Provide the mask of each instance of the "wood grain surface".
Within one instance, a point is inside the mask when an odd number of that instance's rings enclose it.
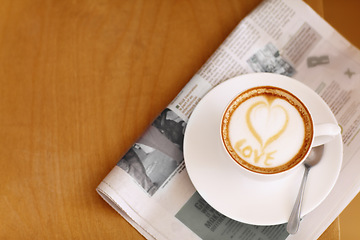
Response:
[[[112,168],[118,160],[160,112],[176,95],[243,17],[247,15],[260,1],[220,0],[206,1],[146,0],[122,1],[101,0],[97,1],[83,0],[2,0],[0,11],[0,175],[0,239],[144,239],[141,235],[108,205],[100,197],[95,191],[96,187]],[[323,11],[322,1],[306,1],[322,15]],[[332,231],[338,232],[338,219],[325,234],[336,236]]]

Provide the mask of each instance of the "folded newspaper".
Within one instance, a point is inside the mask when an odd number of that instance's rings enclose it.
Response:
[[[257,239],[317,239],[357,194],[360,189],[360,154],[358,150],[360,146],[359,134],[360,128],[360,66],[360,51],[353,46],[301,0],[268,0],[263,2],[238,24],[234,30],[176,97],[116,165],[97,188],[98,193],[135,228],[148,239]],[[286,75],[304,83],[317,92],[331,108],[341,126],[344,149],[343,163],[339,177],[333,189],[323,202],[314,210],[305,216],[302,220],[299,232],[290,236],[286,231],[286,224],[267,226],[256,226],[234,221],[213,209],[197,192],[188,176],[183,156],[183,140],[186,124],[194,108],[204,95],[221,82],[236,76],[253,72],[268,72]]]

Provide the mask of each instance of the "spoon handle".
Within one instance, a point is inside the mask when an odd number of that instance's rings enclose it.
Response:
[[[297,197],[292,211],[286,228],[288,233],[291,234],[295,234],[298,230],[300,222],[300,217],[302,204],[303,196],[304,191],[308,175],[310,169],[309,167],[305,167],[305,169],[299,192]]]

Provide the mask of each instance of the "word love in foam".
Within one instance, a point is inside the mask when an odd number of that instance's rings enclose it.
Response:
[[[253,138],[257,141],[256,144],[250,144],[251,142],[245,138],[240,140],[235,143],[234,149],[238,151],[244,158],[252,159],[255,164],[258,164],[260,160],[263,160],[264,165],[268,166],[272,164],[268,161],[275,158],[272,156],[280,149],[275,149],[271,151],[267,151],[268,146],[279,138],[284,133],[288,126],[289,120],[289,114],[286,108],[281,103],[273,104],[273,103],[276,98],[270,95],[265,95],[263,96],[259,96],[253,99],[251,104],[247,110],[245,115],[246,125]]]

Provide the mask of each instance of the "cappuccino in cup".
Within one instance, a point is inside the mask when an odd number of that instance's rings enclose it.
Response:
[[[244,91],[234,98],[226,108],[221,121],[221,138],[226,151],[234,161],[244,168],[252,172],[263,174],[275,174],[287,171],[302,162],[306,157],[311,149],[314,137],[314,124],[310,113],[306,106],[294,95],[288,91],[274,86],[259,86]]]

